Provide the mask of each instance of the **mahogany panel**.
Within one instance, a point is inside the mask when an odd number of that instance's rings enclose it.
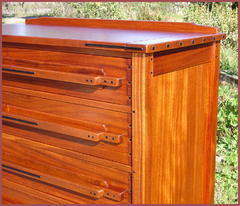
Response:
[[[14,115],[14,108],[18,107],[18,108],[22,110],[21,115],[26,110],[24,116],[29,117],[36,118],[38,116],[26,111],[37,112],[39,115],[49,114],[48,115],[50,119],[50,116],[55,117],[55,122],[64,123],[63,120],[64,118],[66,122],[74,122],[80,126],[100,130],[104,130],[107,132],[111,132],[122,133],[126,134],[130,123],[129,114],[120,112],[91,107],[84,105],[80,105],[51,100],[34,96],[15,93],[3,91],[3,102],[5,106],[3,111],[11,113],[11,106]],[[15,113],[17,116],[17,111]]]
[[[153,53],[157,51],[168,50],[169,48],[166,44],[171,45],[171,48],[180,48],[183,46],[189,46],[193,44],[199,44],[209,42],[214,42],[226,38],[226,35],[218,32],[218,28],[196,25],[189,23],[177,23],[173,22],[169,23],[164,22],[136,21],[111,20],[83,19],[73,19],[53,18],[41,19],[27,20],[27,24],[4,25],[3,30],[3,42],[14,43],[21,42],[25,44],[68,47],[90,48],[117,51]]]
[[[3,85],[2,87],[3,91],[20,94],[33,96],[57,101],[70,103],[83,105],[93,107],[105,109],[110,110],[127,113],[131,113],[131,107],[127,105],[120,105],[104,102],[103,102],[92,100],[81,98],[73,97],[64,95],[60,95],[47,92],[43,92],[29,89],[24,89],[15,87],[5,86]]]
[[[131,59],[132,55],[132,53],[124,51],[112,51],[100,49],[85,48],[60,46],[49,46],[34,44],[26,44],[19,42],[14,43],[8,42],[3,42],[2,45],[3,47],[22,48],[34,50],[57,51],[72,53],[78,53],[94,55],[103,56],[117,57]]]
[[[56,18],[27,19],[25,24],[3,25],[3,147],[4,203],[47,204],[212,204],[214,197],[215,159],[216,153],[217,93],[219,73],[219,62],[220,40],[225,39],[226,35],[219,32],[218,28],[197,25],[190,23],[170,23],[166,22]]]
[[[3,171],[3,178],[4,176],[3,183],[4,187],[3,188],[4,193],[3,196],[3,202],[6,204],[28,204],[33,201],[38,202],[35,204],[44,204],[50,198],[55,201],[48,202],[48,204],[106,204],[119,204],[119,202],[110,200],[106,198],[97,200],[93,198],[85,196],[81,194],[71,191],[52,185],[36,180],[32,178],[23,176],[16,173],[9,172]],[[125,199],[120,203],[127,203]],[[34,194],[38,194],[38,196],[34,196]],[[26,191],[29,193],[22,193]],[[42,200],[41,197],[45,197]],[[5,190],[8,189],[8,191]]]
[[[117,104],[127,105],[131,104],[129,100],[131,84],[131,74],[129,69],[131,62],[129,59],[114,57],[99,56],[83,54],[72,53],[52,51],[32,50],[20,48],[3,48],[3,67],[9,70],[16,70],[20,72],[8,71],[3,71],[9,73],[4,73],[3,78],[4,80],[3,85],[14,86],[27,89],[32,87],[34,90],[83,98]],[[101,79],[103,85],[93,85]],[[77,80],[77,76],[81,77],[81,78]],[[110,82],[118,83],[114,85]],[[27,73],[32,72],[31,75]]]
[[[26,24],[39,25],[49,25],[54,26],[52,25],[64,26],[93,27],[122,29],[137,30],[148,30],[155,31],[153,30],[161,31],[165,31],[186,32],[193,33],[197,31],[197,32],[204,33],[215,33],[219,30],[214,27],[198,25],[196,24],[184,22],[170,22],[150,21],[122,20],[100,19],[87,19],[75,18],[71,18],[43,17],[39,17],[41,18],[27,19],[26,20]]]
[[[154,60],[153,75],[157,75],[175,71],[195,66],[202,64],[208,63],[212,60],[213,56],[212,42],[208,44],[198,45],[197,46],[187,47],[180,49],[173,49],[166,52],[159,52],[154,54]]]
[[[219,69],[214,58],[208,63],[156,76],[154,76],[149,72],[154,69],[150,59],[144,55],[139,55],[135,54],[133,58],[133,70],[134,74],[133,79],[133,112],[133,137],[137,136],[140,140],[133,139],[133,203],[155,204],[209,204],[213,202],[214,165],[216,142],[215,143],[216,129],[217,99],[217,89]],[[216,45],[213,45],[213,58],[216,54]]]
[[[122,153],[117,150],[102,150],[97,148],[95,144],[89,144],[89,142],[84,140],[76,142],[69,138],[65,136],[57,134],[39,130],[30,128],[31,127],[23,126],[19,127],[18,125],[11,123],[6,122],[3,126],[3,129],[6,134],[22,138],[21,141],[23,141],[27,144],[32,144],[40,149],[42,149],[61,154],[61,155],[70,157],[78,159],[84,161],[88,161],[92,163],[101,165],[107,167],[117,169],[121,171],[127,172],[131,172],[131,165],[128,165],[130,156],[126,153]]]
[[[107,198],[119,202],[128,200],[129,184],[129,174],[113,169],[108,168],[98,165],[68,157],[35,147],[36,143],[26,145],[24,139],[9,135],[4,134],[3,143],[4,141],[3,152],[3,162],[4,164],[3,169],[6,171],[16,173],[23,176],[28,177],[65,189],[96,199]]]
[[[32,189],[31,187],[27,187],[24,185],[19,184],[19,182],[16,183],[11,180],[6,179],[5,176],[9,176],[6,172],[2,172],[4,177],[2,182],[3,186],[3,204],[73,204],[73,202],[54,196],[48,194],[44,191],[40,191]],[[37,183],[32,182],[33,185]]]
[[[101,157],[105,159],[112,160],[125,164],[130,164],[130,158],[131,146],[129,128],[131,121],[129,114],[95,108],[45,99],[31,96],[8,92],[3,91],[3,97],[4,125],[6,125],[3,130],[19,136],[52,145],[78,152],[92,155],[97,157]]]

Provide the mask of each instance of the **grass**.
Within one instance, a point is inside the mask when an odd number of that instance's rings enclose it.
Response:
[[[238,143],[237,145],[238,137],[238,92],[236,86],[225,82],[221,82],[219,89],[219,107],[218,116],[217,141],[216,174],[215,197],[215,202],[219,204],[237,204],[238,179],[238,161],[237,157],[238,151]]]
[[[96,18],[125,19],[171,21],[186,21],[204,25],[216,26],[223,32],[227,33],[227,39],[221,42],[221,70],[231,74],[237,75],[237,68],[238,64],[237,59],[238,54],[237,51],[237,9],[232,11],[230,2],[220,3],[215,2],[210,4],[199,3],[168,3],[159,2],[157,3],[135,2],[121,3],[103,3],[97,2],[91,3],[65,2],[33,3],[29,2],[22,5],[16,2],[3,5],[3,15],[6,17],[13,16],[19,18],[4,18],[2,22],[6,23],[23,22],[24,20],[18,17],[39,16],[43,15],[67,17]],[[219,88],[219,106],[218,117],[217,140],[216,175],[215,198],[215,203],[222,204],[237,204],[238,179],[237,162],[237,134],[238,115],[237,104],[237,86],[222,81]]]

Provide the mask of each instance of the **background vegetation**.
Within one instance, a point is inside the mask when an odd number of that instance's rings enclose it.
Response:
[[[38,16],[48,16],[69,17],[90,18],[121,19],[146,20],[192,22],[199,24],[219,27],[220,31],[227,34],[226,40],[221,42],[221,70],[237,78],[238,69],[238,49],[237,40],[238,36],[237,29],[237,16],[238,4],[230,2],[221,3],[217,2],[205,3],[207,2],[189,3],[184,2],[173,3],[161,2],[153,3],[139,2],[117,3],[108,2],[104,3],[96,2],[89,3],[71,2],[43,2],[39,3],[33,2],[8,2],[3,4],[3,23],[24,22],[24,18],[28,18]],[[217,168],[216,175],[215,202],[219,204],[237,204],[237,199],[238,175],[237,156],[238,150],[237,143],[238,129],[237,131],[238,121],[238,115],[237,86],[231,81],[221,81],[219,89],[219,104],[217,137]]]

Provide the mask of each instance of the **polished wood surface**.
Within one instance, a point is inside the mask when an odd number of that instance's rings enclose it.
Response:
[[[19,42],[31,44],[54,45],[62,46],[79,47],[106,48],[104,49],[138,52],[145,52],[149,53],[172,48],[177,48],[194,44],[198,44],[220,40],[225,38],[225,34],[220,33],[219,34],[217,28],[200,26],[189,23],[143,22],[145,21],[98,20],[50,18],[41,18],[37,19],[26,20],[26,24],[15,24],[3,25],[3,42]]]
[[[121,172],[116,170],[100,166],[68,157],[45,150],[40,149],[35,146],[39,143],[29,144],[23,139],[15,136],[4,134],[3,143],[4,141],[3,152],[3,169],[8,172],[12,172],[32,178],[43,182],[49,184],[82,194],[88,197],[91,197],[97,200],[104,197],[120,202],[128,199],[126,195],[128,190],[129,178],[128,173]]]
[[[153,55],[139,54],[133,54],[133,83],[132,87],[133,91],[132,92],[133,98],[132,107],[133,113],[132,118],[133,122],[132,129],[132,133],[133,137],[137,137],[138,138],[133,138],[132,143],[132,153],[133,157],[132,164],[133,173],[132,180],[133,195],[132,204],[143,204],[147,203],[146,201],[145,188],[145,180],[148,179],[145,172],[146,166],[146,150],[150,149],[148,145],[151,141],[152,137],[146,138],[148,137],[147,132],[147,125],[145,120],[147,116],[152,114],[147,113],[146,110],[150,105],[147,104],[147,96],[146,89],[148,84],[150,83],[147,77],[151,74],[153,74]]]
[[[217,93],[219,74],[220,40],[226,38],[225,34],[219,32],[217,28],[186,23],[177,23],[142,21],[52,18],[27,19],[25,24],[3,25],[3,31],[3,148],[3,203],[8,204],[212,204],[214,197],[215,160],[216,153]]]
[[[47,92],[48,91],[44,92],[33,90],[30,89],[32,88],[26,89],[15,87],[8,86],[2,85],[3,91],[8,91],[12,93],[22,94],[25,95],[29,95],[31,96],[44,98],[57,101],[71,103],[77,104],[94,107],[95,108],[107,109],[108,110],[117,111],[125,113],[131,113],[131,107],[128,105],[122,105],[114,104],[106,102],[100,102],[98,101],[81,98],[74,97],[65,95],[60,95]]]
[[[168,52],[159,52],[154,54],[154,63],[153,74],[156,75],[162,74],[179,70],[206,63],[208,63],[214,58],[212,48],[212,44],[213,43],[209,44],[200,45],[178,49],[169,50]],[[172,62],[174,59],[174,63]]]
[[[50,93],[59,94],[94,100],[107,102],[116,104],[129,105],[129,93],[132,85],[127,82],[131,82],[131,75],[129,68],[131,64],[131,60],[123,58],[80,54],[64,52],[41,50],[32,50],[20,48],[10,48],[3,48],[3,67],[6,68],[15,70],[35,72],[35,74],[28,74],[21,72],[9,72],[3,71],[4,80],[4,85],[13,86],[26,89],[32,88],[33,90],[49,92]],[[97,76],[102,79],[103,82],[98,85],[93,85],[94,81],[90,82],[91,81],[86,82],[85,80],[92,80]],[[80,75],[80,79],[76,76]],[[112,85],[111,80],[114,84]]]
[[[49,18],[40,17],[42,18],[26,19],[26,24],[37,25],[48,25],[69,26],[92,27],[96,28],[101,27],[105,28],[126,29],[154,31],[156,30],[182,32],[194,33],[197,31],[201,33],[205,33],[209,34],[218,32],[218,29],[214,27],[198,25],[197,24],[182,22],[171,22],[149,21],[143,21],[121,20],[99,19],[91,19],[69,18],[57,18],[55,17]]]
[[[4,182],[7,186],[3,188],[4,193],[3,197],[3,202],[6,204],[97,204],[119,204],[119,201],[115,201],[105,198],[97,200],[80,194],[57,187],[32,179],[12,173],[3,172]],[[123,204],[128,202],[121,201],[122,205]]]
[[[208,204],[213,202],[214,164],[216,143],[215,140],[216,132],[217,100],[217,90],[219,69],[214,58],[211,59],[211,62],[168,73],[161,75],[153,76],[150,71],[155,69],[151,61],[151,57],[137,55],[133,57],[135,74],[133,76],[133,80],[138,82],[133,85],[133,99],[137,99],[132,109],[135,111],[133,119],[133,136],[139,136],[140,140],[133,140],[133,157],[136,158],[133,164],[135,178],[133,184],[136,190],[133,190],[134,203],[139,203],[139,197],[141,203],[153,204],[161,202],[163,204]],[[213,58],[216,54],[216,43],[212,46]],[[140,69],[144,74],[138,74]],[[139,127],[145,128],[139,131]]]
[[[18,183],[12,182],[11,179],[9,180],[4,177],[8,175],[8,174],[4,172],[3,173],[4,176],[3,181],[3,186],[4,184],[3,191],[3,204],[73,204],[73,202],[63,199],[62,198],[50,195],[45,192],[40,192],[42,191],[35,190],[30,187],[27,187]]]
[[[45,142],[51,144],[57,145],[72,150],[90,154],[126,164],[130,164],[129,156],[131,141],[130,143],[129,125],[131,121],[129,114],[80,105],[72,104],[25,95],[3,91],[3,102],[4,122],[10,122],[15,131],[16,134],[40,141],[43,139],[45,134],[50,134],[51,138],[48,137]],[[31,130],[31,133],[27,135],[21,132],[24,130]]]

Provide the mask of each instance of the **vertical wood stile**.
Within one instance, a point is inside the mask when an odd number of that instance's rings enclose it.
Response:
[[[207,203],[214,203],[215,175],[216,147],[216,138],[217,122],[218,100],[219,75],[220,69],[220,41],[213,43],[213,55],[211,71],[210,76],[211,94],[209,95],[213,98],[210,99],[210,109],[209,122],[208,120],[209,125],[208,129],[209,133],[209,141],[206,146],[207,150],[206,155],[207,155],[206,159],[210,159],[209,161],[209,165],[206,165],[206,182],[209,182],[209,185],[207,185],[205,194],[206,194],[205,198],[207,199],[203,200]]]
[[[147,154],[146,150],[149,143],[150,142],[145,140],[147,140],[147,125],[148,127],[147,118],[148,113],[146,112],[147,106],[147,87],[149,83],[148,81],[152,70],[152,64],[153,56],[151,55],[141,54],[135,53],[133,54],[132,65],[132,97],[133,97],[132,108],[133,116],[132,114],[133,128],[133,140],[132,138],[133,148],[133,182],[132,186],[133,188],[133,204],[145,204],[145,182],[146,178],[145,176],[146,166],[145,161],[146,163],[146,154]]]

